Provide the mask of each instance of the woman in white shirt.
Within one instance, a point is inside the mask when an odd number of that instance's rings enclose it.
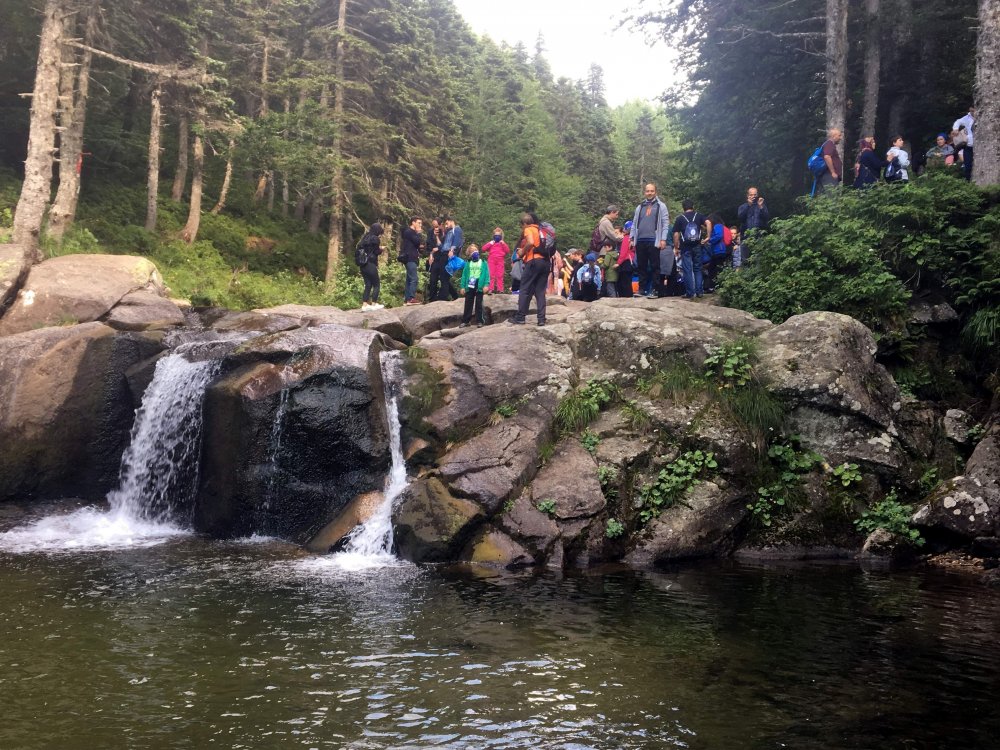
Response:
[[[904,182],[908,181],[908,173],[907,169],[910,165],[909,154],[903,149],[904,141],[903,136],[896,136],[892,141],[892,145],[887,154],[887,162],[892,163],[894,159],[898,160],[898,164],[900,168],[899,180]]]

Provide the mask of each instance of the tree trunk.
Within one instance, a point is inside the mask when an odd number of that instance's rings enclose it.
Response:
[[[346,0],[340,0],[339,4],[337,30],[338,30],[334,77],[334,111],[333,152],[334,166],[332,182],[332,213],[330,223],[330,233],[328,245],[326,275],[325,280],[328,285],[332,284],[340,261],[342,248],[342,222],[345,209],[344,200],[342,145],[342,125],[344,109],[344,57],[345,53],[344,36],[346,32]]]
[[[344,228],[344,241],[343,246],[347,248],[353,248],[355,245],[353,229],[354,224],[352,219],[345,215]],[[353,206],[353,182],[349,175],[345,177],[345,206]]]
[[[893,67],[896,76],[908,75],[914,62],[914,57],[910,49],[913,37],[911,20],[913,13],[912,0],[894,0],[893,17],[902,21],[892,26],[892,48],[894,55]],[[904,133],[907,112],[909,107],[909,87],[898,87],[889,104],[888,125],[888,138],[893,138]]]
[[[979,0],[979,22],[975,92],[976,115],[974,152],[973,179],[980,186],[1000,184],[1000,0]]]
[[[382,246],[386,250],[378,256],[378,265],[384,267],[389,263],[389,257],[393,252],[394,245],[393,232],[394,226],[392,222],[386,221],[383,225],[384,232],[381,241]]]
[[[233,169],[233,155],[235,147],[235,140],[230,138],[228,144],[228,152],[224,178],[217,203],[210,212],[214,215],[218,215],[224,209],[231,184]]]
[[[866,24],[867,29],[864,73],[865,77],[863,109],[860,135],[864,137],[873,136],[875,132],[879,95],[881,60],[880,27],[879,20],[880,0],[865,0]]]
[[[83,141],[93,54],[88,50],[81,50],[75,82],[71,88],[70,103],[66,104],[69,115],[62,123],[63,129],[60,136],[59,169],[59,183],[55,200],[49,215],[48,234],[61,241],[66,229],[74,222],[79,199],[82,171]],[[99,7],[95,4],[89,8],[84,25],[83,43],[88,47],[92,45],[97,32]]]
[[[843,132],[845,128],[847,100],[847,36],[848,0],[826,0],[826,120],[828,129],[836,128]],[[844,141],[837,147],[843,157]]]
[[[204,155],[204,145],[203,138],[200,132],[195,132],[193,144],[193,170],[189,211],[187,221],[181,232],[181,239],[190,244],[196,240],[200,225],[203,183]],[[200,127],[204,128],[204,107],[199,109],[198,122]]]
[[[290,190],[287,173],[283,170],[281,174],[282,180],[282,208],[281,213],[284,218],[287,218],[289,214]],[[285,120],[286,126],[283,132],[283,136],[287,140],[289,136],[287,125],[291,110],[291,102],[290,97],[285,96],[283,103],[284,107]]]
[[[318,189],[314,195],[312,200],[309,205],[308,232],[315,234],[319,232],[320,226],[322,220],[324,205],[323,195]]]
[[[179,117],[178,126],[179,133],[178,150],[178,159],[171,193],[172,201],[181,202],[186,182],[189,163],[189,120],[186,112],[182,112]]]
[[[151,108],[150,131],[148,151],[147,192],[147,208],[145,228],[150,232],[155,232],[157,224],[159,185],[161,125],[162,117],[161,103],[162,89],[161,84],[157,80],[151,95]]]
[[[60,0],[46,0],[43,12],[43,20],[31,106],[30,129],[25,166],[25,176],[15,213],[13,229],[13,242],[21,246],[26,264],[41,260],[39,246],[42,223],[51,195],[57,112],[59,94],[63,4]]]
[[[304,220],[307,206],[310,202],[308,193],[300,193],[295,206],[293,214],[296,219],[300,220]]]

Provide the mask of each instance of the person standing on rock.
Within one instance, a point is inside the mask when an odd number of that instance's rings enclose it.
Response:
[[[364,288],[361,307],[362,311],[371,311],[383,309],[384,305],[378,303],[380,291],[380,280],[378,268],[378,257],[382,251],[380,239],[384,231],[381,223],[375,222],[361,239],[355,252],[355,259],[359,267],[364,283]]]
[[[757,187],[752,186],[747,189],[746,202],[740,205],[737,210],[737,216],[740,226],[741,234],[746,237],[749,230],[766,231],[769,225],[770,217],[769,210]]]
[[[476,245],[472,244],[469,248],[470,252],[469,259],[465,265],[461,277],[461,286],[465,299],[461,328],[470,326],[474,310],[476,326],[481,327],[485,324],[484,304],[483,302],[485,290],[489,287],[491,274],[487,261],[482,258]]]
[[[435,265],[438,269],[438,288],[436,300],[445,301],[457,299],[458,295],[453,286],[451,276],[446,269],[447,261],[453,257],[459,257],[464,241],[462,229],[452,217],[446,217],[444,224],[444,236],[438,252],[439,258]]]
[[[639,275],[639,292],[646,297],[652,297],[660,266],[659,251],[666,248],[670,231],[669,211],[666,205],[657,195],[657,186],[653,183],[648,183],[644,189],[644,200],[637,206],[633,220],[631,235],[636,257],[636,263]]]
[[[518,299],[518,311],[510,321],[516,325],[523,325],[532,299],[536,301],[538,326],[545,326],[546,302],[546,289],[550,272],[550,261],[541,248],[541,240],[537,217],[525,211],[521,218],[521,235],[517,250],[518,256],[524,261],[524,266]]]
[[[675,258],[680,261],[685,285],[685,298],[690,300],[703,295],[704,291],[703,284],[702,261],[703,247],[707,244],[712,232],[712,225],[706,216],[695,211],[693,200],[687,199],[683,201],[683,212],[677,219],[673,228],[674,236]]]
[[[423,233],[422,218],[412,216],[409,227],[403,230],[402,240],[402,247],[400,258],[406,267],[406,277],[404,295],[404,304],[409,305],[420,304],[416,299],[416,294],[418,283],[418,266],[421,249],[426,246]]]
[[[491,241],[482,246],[482,252],[486,257],[489,270],[490,281],[488,288],[484,291],[488,293],[492,292],[503,293],[504,289],[504,278],[506,259],[511,250],[504,240],[502,227],[495,227]]]
[[[428,255],[427,263],[428,281],[427,292],[425,296],[425,302],[430,302],[436,300],[439,292],[440,276],[447,259],[439,250],[444,236],[443,219],[432,219],[430,232],[428,232],[426,244]]]

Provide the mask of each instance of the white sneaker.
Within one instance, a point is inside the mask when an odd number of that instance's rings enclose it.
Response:
[[[367,303],[363,303],[361,307],[361,311],[370,311],[373,309],[372,305],[371,305]]]
[[[370,307],[370,309],[374,311],[384,309],[384,305],[383,305],[379,303],[373,303]]]

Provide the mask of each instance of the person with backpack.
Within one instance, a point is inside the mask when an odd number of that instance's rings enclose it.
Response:
[[[447,301],[457,299],[458,295],[452,283],[452,271],[447,271],[447,265],[452,259],[457,258],[461,261],[461,250],[464,244],[464,238],[462,230],[451,216],[444,219],[443,237],[432,267],[432,275],[435,275],[437,292],[431,301]]]
[[[621,236],[615,228],[614,223],[620,217],[620,209],[616,204],[612,204],[607,207],[606,212],[599,222],[592,235],[588,251],[596,254],[599,253],[606,242],[610,242],[612,246],[617,246],[621,240]]]
[[[551,253],[555,251],[554,234],[551,246],[544,245],[539,220],[533,213],[525,212],[521,217],[521,235],[517,248],[518,256],[523,259],[524,265],[518,302],[518,309],[511,321],[514,325],[524,325],[526,316],[533,297],[536,302],[538,326],[545,326],[546,298],[546,288],[550,271],[550,263]]]
[[[380,223],[375,222],[361,239],[355,251],[355,260],[359,268],[364,282],[361,311],[371,311],[383,309],[384,305],[378,303],[380,291],[380,280],[378,266],[378,257],[382,252],[380,239],[385,230]]]
[[[904,183],[908,182],[908,173],[907,169],[910,165],[908,152],[903,149],[904,141],[903,136],[897,135],[892,141],[892,145],[886,155],[886,161],[887,163],[884,174],[887,182],[900,182]]]
[[[671,296],[675,296],[676,292],[674,286],[670,284],[671,277],[675,274],[676,268],[676,261],[674,247],[669,245],[659,251],[659,272],[657,282],[657,288],[656,297],[661,298]]]
[[[682,202],[683,212],[676,220],[673,227],[675,254],[675,258],[680,260],[685,286],[685,300],[703,296],[702,252],[703,246],[707,244],[712,232],[712,225],[706,216],[696,211],[692,200],[686,199]]]
[[[828,137],[818,151],[825,168],[816,178],[815,193],[819,194],[825,190],[840,185],[843,178],[843,172],[842,159],[837,146],[841,143],[843,135],[839,128],[829,128]]]
[[[519,295],[520,285],[523,274],[524,265],[516,249],[511,256],[511,294],[515,296]]]
[[[869,187],[877,182],[885,165],[874,153],[875,139],[871,135],[863,138],[858,142],[857,175],[852,187],[859,189]]]
[[[579,296],[574,298],[586,302],[596,301],[599,297],[603,281],[601,268],[597,263],[597,253],[589,253],[585,256],[583,265],[576,271],[575,276],[576,285],[579,289]]]
[[[504,289],[504,277],[506,258],[510,253],[510,248],[504,241],[502,228],[495,226],[491,241],[482,246],[482,253],[486,256],[489,269],[490,281],[486,293],[494,292],[503,293]]]
[[[425,241],[422,229],[422,219],[418,217],[412,217],[409,226],[402,231],[402,247],[399,259],[406,267],[406,278],[404,292],[404,305],[420,304],[416,299],[416,294],[418,282],[418,266],[421,249],[425,247]]]
[[[482,258],[478,248],[474,243],[469,245],[469,259],[465,264],[462,270],[460,286],[465,299],[462,321],[459,327],[464,328],[470,325],[474,313],[477,327],[485,326],[484,302],[484,294],[490,283],[490,273],[488,262]]]
[[[646,297],[653,297],[653,288],[659,273],[659,251],[667,247],[670,230],[669,212],[665,203],[658,198],[656,183],[648,183],[644,189],[644,199],[637,207],[632,222],[631,238],[635,253],[639,277],[639,291]]]
[[[973,152],[975,117],[975,107],[969,106],[967,114],[955,121],[952,129],[958,134],[954,139],[954,148],[961,155],[964,172],[964,178],[971,181],[974,157]]]

